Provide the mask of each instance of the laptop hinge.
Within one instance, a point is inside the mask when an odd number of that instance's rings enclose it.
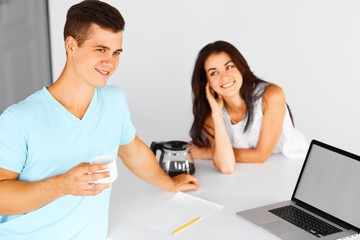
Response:
[[[358,233],[360,233],[360,229],[341,220],[326,213],[299,200],[293,197],[292,200],[297,205],[323,218],[327,219],[327,220],[336,224],[348,230],[353,230],[357,232]]]

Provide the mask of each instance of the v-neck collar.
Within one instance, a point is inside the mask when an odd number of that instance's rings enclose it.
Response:
[[[83,122],[87,121],[93,113],[98,101],[98,88],[96,88],[93,95],[89,105],[82,119],[80,119],[73,114],[69,111],[59,102],[53,97],[46,87],[43,87],[43,91],[45,95],[51,102],[53,104],[61,111],[70,118],[78,122]]]

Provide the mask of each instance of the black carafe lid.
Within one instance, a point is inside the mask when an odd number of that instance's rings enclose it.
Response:
[[[163,145],[165,149],[172,150],[176,151],[185,150],[189,147],[190,144],[186,142],[182,141],[169,141],[167,142],[163,142]]]

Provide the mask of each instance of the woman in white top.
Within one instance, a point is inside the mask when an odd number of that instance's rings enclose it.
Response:
[[[195,159],[213,159],[214,165],[223,173],[233,173],[236,162],[253,163],[264,163],[272,153],[281,153],[289,157],[296,157],[305,153],[307,146],[306,140],[301,133],[294,128],[290,110],[287,106],[283,91],[280,87],[260,79],[253,74],[241,53],[232,44],[222,41],[207,44],[200,52],[196,61],[192,78],[193,104],[194,121],[190,132],[193,147],[191,151]]]

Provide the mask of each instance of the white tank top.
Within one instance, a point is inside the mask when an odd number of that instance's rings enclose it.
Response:
[[[231,124],[231,120],[224,106],[223,111],[223,116],[226,128],[233,148],[245,148],[247,149],[256,148],[259,139],[262,121],[263,117],[262,100],[262,96],[254,102],[253,120],[252,123],[245,134],[243,131],[247,121],[248,115],[246,114],[244,118],[239,122],[235,124]],[[281,153],[288,157],[294,158],[298,158],[303,157],[306,152],[308,145],[306,140],[302,133],[293,127],[292,122],[287,108],[286,106],[286,111],[283,124],[282,132],[281,136],[273,153]],[[268,83],[259,83],[254,91],[254,96],[258,95],[263,93],[268,85]]]

